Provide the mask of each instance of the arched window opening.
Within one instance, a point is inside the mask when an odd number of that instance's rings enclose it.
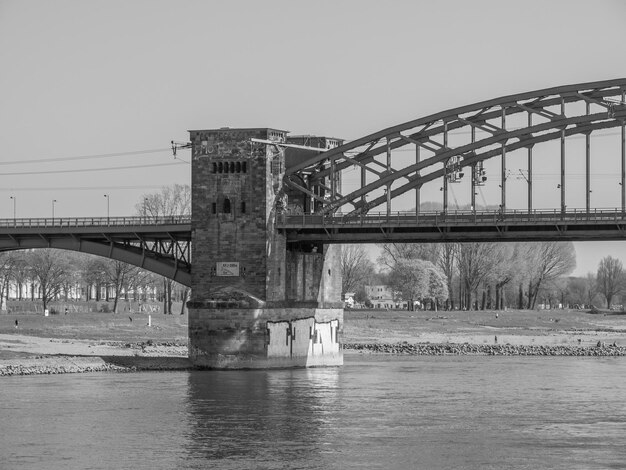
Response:
[[[241,214],[246,213],[246,205],[245,201],[242,201],[241,204]]]
[[[214,201],[212,204],[212,214],[216,214],[217,212],[217,205]]]
[[[230,162],[230,173],[235,173],[235,164],[234,162]]]
[[[245,162],[242,162],[242,171],[243,173],[247,173],[247,162],[243,161]]]
[[[223,213],[227,214],[231,213],[231,204],[229,199],[227,198],[225,198],[223,204]]]
[[[229,171],[229,164],[230,163],[226,162],[224,164],[224,173],[228,173]]]
[[[214,161],[212,165],[213,167],[213,173],[217,173],[217,163],[215,162]]]
[[[236,171],[237,173],[241,173],[241,162],[236,162]]]
[[[220,162],[218,164],[218,172],[221,173],[223,172],[223,164],[224,163]]]

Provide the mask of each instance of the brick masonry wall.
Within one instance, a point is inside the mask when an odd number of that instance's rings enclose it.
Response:
[[[192,282],[192,302],[202,302],[216,298],[216,293],[228,288],[245,292],[261,300],[282,300],[284,296],[284,261],[285,241],[283,236],[275,232],[273,226],[276,199],[280,194],[281,173],[272,176],[273,159],[278,160],[277,167],[284,170],[284,153],[268,145],[251,143],[250,138],[284,140],[284,132],[267,129],[221,129],[190,132],[193,146],[192,183],[192,227],[193,233],[192,256],[193,263]],[[239,262],[240,277],[223,277],[215,275],[216,262]],[[229,212],[224,211],[227,198],[230,206]],[[235,172],[230,171],[235,164]]]
[[[338,321],[336,342],[340,338],[343,325],[343,305],[341,301],[340,246],[308,247],[306,251],[288,248],[284,236],[276,231],[274,225],[276,214],[287,207],[287,198],[282,187],[285,165],[284,151],[271,145],[250,142],[251,138],[284,142],[286,132],[270,129],[219,129],[190,131],[192,146],[192,296],[189,304],[190,357],[196,364],[211,367],[262,367],[264,358],[274,366],[292,366],[302,359],[267,358],[267,322],[290,321],[309,317],[321,322]],[[218,262],[239,262],[240,276],[219,276],[215,269]],[[341,355],[327,358],[317,356],[300,365],[336,365],[342,362]]]

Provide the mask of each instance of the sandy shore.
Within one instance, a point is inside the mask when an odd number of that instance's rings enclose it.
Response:
[[[16,334],[0,334],[0,376],[68,373],[102,371],[128,372],[142,370],[184,370],[193,368],[187,357],[187,346],[172,343],[151,341],[131,343],[127,342],[78,340],[40,337]]]

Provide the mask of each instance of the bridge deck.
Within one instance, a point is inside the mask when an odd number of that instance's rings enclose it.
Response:
[[[495,211],[450,211],[446,213],[438,212],[416,212],[370,213],[365,216],[347,216],[343,214],[325,215],[282,215],[277,224],[278,229],[285,231],[289,242],[363,243],[402,242],[483,241],[538,241],[555,240],[566,241],[589,240],[615,240],[626,239],[626,213],[616,209],[597,209],[589,211],[576,209],[563,212],[557,210],[509,211],[502,213]]]

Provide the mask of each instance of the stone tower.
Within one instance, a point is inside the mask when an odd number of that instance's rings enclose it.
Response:
[[[339,365],[343,362],[339,340],[343,325],[343,306],[341,299],[340,247],[319,244],[308,246],[288,246],[285,236],[275,228],[276,216],[288,210],[289,201],[282,185],[286,161],[284,146],[253,142],[251,138],[284,144],[287,140],[287,132],[270,128],[236,129],[223,129],[190,131],[192,149],[192,296],[189,302],[189,356],[196,366],[214,368],[254,368]]]

